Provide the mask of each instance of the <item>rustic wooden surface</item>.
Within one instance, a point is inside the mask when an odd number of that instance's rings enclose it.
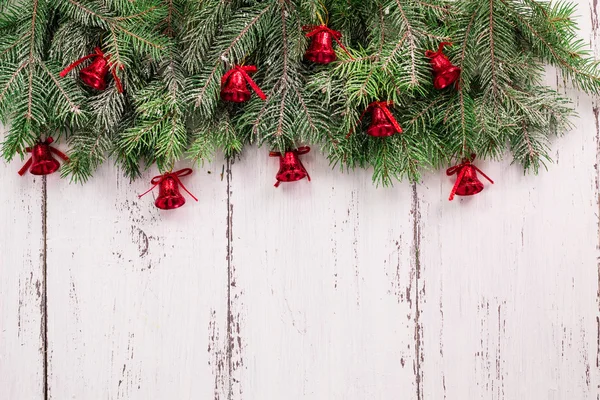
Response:
[[[574,131],[553,141],[554,164],[538,176],[526,176],[508,161],[478,163],[496,182],[477,197],[446,201],[452,182],[443,172],[427,174],[420,185],[398,184],[392,189],[374,189],[367,170],[348,175],[331,170],[318,151],[303,157],[314,181],[272,188],[277,161],[266,157],[266,149],[251,149],[231,165],[220,159],[196,171],[185,185],[201,199],[175,212],[162,212],[152,207],[152,194],[138,201],[152,174],[132,184],[107,164],[86,186],[70,185],[55,174],[46,179],[17,176],[18,160],[0,169],[1,182],[0,237],[0,400],[86,399],[343,400],[408,399],[600,400],[599,144],[599,111],[595,99],[564,88],[564,82],[551,72],[548,77],[575,101],[579,115]],[[598,23],[595,3],[579,2],[581,33],[596,48]]]

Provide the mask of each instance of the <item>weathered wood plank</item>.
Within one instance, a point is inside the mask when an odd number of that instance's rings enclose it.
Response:
[[[231,276],[233,335],[233,399],[385,399],[402,392],[404,399],[422,399],[420,383],[419,306],[423,296],[414,246],[415,218],[411,213],[413,191],[409,184],[400,184],[392,190],[377,190],[372,185],[369,172],[359,171],[347,176],[331,169],[321,155],[311,153],[303,158],[313,180],[273,187],[278,161],[267,157],[266,149],[249,150],[240,162],[233,165],[231,189],[232,229],[232,257]]]
[[[478,166],[497,182],[493,185],[486,184],[484,192],[472,198],[458,198],[453,202],[445,201],[455,178],[447,178],[443,172],[428,175],[418,190],[423,223],[422,253],[423,279],[427,284],[428,301],[423,308],[425,359],[424,364],[424,386],[427,397],[435,399],[600,399],[600,370],[598,364],[598,304],[598,190],[597,183],[598,125],[591,97],[567,89],[566,94],[573,99],[579,114],[575,128],[565,136],[554,140],[552,145],[555,162],[537,176],[523,176],[520,167],[507,162],[477,162]],[[579,10],[584,16],[579,20],[584,38],[591,33],[587,3],[581,0]],[[548,83],[564,85],[564,81],[551,74]]]
[[[596,362],[596,297],[598,273],[595,265],[597,240],[594,191],[594,151],[592,130],[582,128],[555,142],[559,161],[539,176],[534,188],[532,178],[522,176],[516,168],[508,163],[479,163],[480,167],[497,181],[476,198],[444,202],[452,182],[443,175],[426,177],[428,184],[419,188],[419,197],[424,217],[422,247],[423,279],[427,284],[428,300],[423,309],[425,355],[425,389],[431,398],[532,399],[596,399],[599,384]]]
[[[222,161],[197,171],[184,183],[200,200],[199,204],[187,198],[188,204],[176,211],[160,211],[152,205],[158,190],[141,199],[136,198],[149,187],[150,174],[132,184],[111,167],[103,168],[88,185],[82,186],[56,182],[48,197],[48,290],[49,390],[51,399],[191,399],[227,399],[229,379],[226,359],[227,349],[227,198],[226,183],[220,176]]]
[[[43,233],[44,215],[44,179],[28,175],[21,177],[16,173],[22,164],[19,159],[9,164],[2,164],[0,170],[0,180],[4,188],[0,192],[0,221],[2,226],[0,236],[0,397],[8,399],[43,399],[44,387],[44,284],[43,271],[45,254]],[[0,133],[5,128],[0,125]]]

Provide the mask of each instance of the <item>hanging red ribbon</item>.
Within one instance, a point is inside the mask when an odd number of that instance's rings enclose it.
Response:
[[[53,153],[62,159],[66,162],[69,162],[69,158],[64,153],[57,149],[49,146],[49,145],[55,141],[52,137],[48,137],[45,141],[40,143],[48,146],[49,151]],[[33,157],[30,157],[28,160],[18,172],[19,175],[22,176],[24,175],[31,165],[33,161]],[[25,150],[26,152],[31,153],[34,149],[28,146]]]
[[[465,167],[469,166],[473,168],[489,181],[490,183],[494,184],[493,180],[490,178],[476,166],[472,164],[476,156],[477,155],[473,154],[468,158],[464,158],[461,164],[456,165],[446,170],[447,177],[458,173],[456,181],[451,191],[449,198],[450,202],[454,199],[456,192],[464,176],[466,171]]]
[[[303,155],[309,153],[310,151],[310,147],[308,146],[300,146],[302,147],[298,147],[296,150],[292,150],[290,151],[294,152],[299,155]],[[271,151],[269,154],[270,157],[278,157],[283,155],[279,152],[277,152]]]
[[[63,70],[61,71],[59,75],[64,78],[68,73],[85,61],[89,59],[98,57],[103,58],[108,62],[110,55],[105,55],[99,47],[94,48],[94,53],[90,54],[79,59],[72,63]],[[124,91],[120,80],[117,75],[115,70],[115,66],[110,64],[109,61],[111,75],[112,75],[118,90],[120,94]],[[120,69],[124,69],[122,65],[120,65]]]
[[[309,38],[321,32],[327,32],[332,35],[333,38],[347,55],[352,59],[354,59],[352,56],[340,40],[342,36],[341,32],[337,31],[331,29],[325,25],[320,25],[316,26],[303,26],[303,31],[308,32],[305,36]]]
[[[179,178],[185,176],[192,174],[193,170],[190,168],[185,168],[174,172],[168,172],[161,175],[156,176],[152,178],[151,183],[153,186],[148,190],[142,194],[138,196],[138,199],[142,197],[153,190],[157,186],[165,179],[169,177],[173,178],[195,201],[199,201],[184,185]]]
[[[246,66],[242,66],[236,65],[231,69],[224,74],[221,79],[221,86],[225,85],[231,75],[236,71],[240,72],[247,82],[252,88],[255,92],[262,100],[266,100],[266,96],[255,82],[248,73],[253,73],[257,72],[256,66],[250,65]]]
[[[393,105],[393,101],[378,101],[376,102],[371,102],[368,106],[363,112],[360,117],[358,123],[361,123],[366,113],[371,111],[373,108],[377,107],[381,109],[389,120],[398,134],[403,132],[401,127],[391,112],[388,107]],[[345,136],[348,138],[352,135],[354,129],[351,129],[349,133]]]
[[[441,54],[443,54],[443,50],[445,46],[450,46],[454,45],[450,42],[441,42],[440,44],[439,42],[438,50],[435,52],[430,50],[426,50],[425,55],[426,57],[431,58],[435,57]]]

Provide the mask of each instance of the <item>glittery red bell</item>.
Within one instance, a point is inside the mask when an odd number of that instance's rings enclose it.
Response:
[[[392,123],[389,118],[386,114],[381,106],[373,106],[371,113],[371,122],[367,130],[367,134],[371,136],[378,137],[387,137],[395,134],[397,130]],[[399,132],[402,132],[401,128]]]
[[[443,89],[451,85],[457,81],[461,72],[460,68],[452,64],[447,56],[443,52],[444,46],[452,44],[448,42],[441,42],[436,53],[428,49],[425,53],[426,57],[430,58],[430,62],[434,75],[434,87],[439,90]]]
[[[152,187],[147,191],[139,196],[140,198],[151,191],[157,186],[159,186],[159,194],[155,201],[155,206],[160,209],[169,210],[178,208],[184,205],[186,201],[182,194],[180,193],[179,186],[181,186],[194,200],[198,201],[198,199],[188,191],[179,178],[185,176],[192,174],[192,169],[187,168],[174,172],[168,172],[162,175],[156,176],[151,180]]]
[[[467,165],[463,167],[464,172],[463,176],[458,185],[455,194],[461,196],[468,196],[476,194],[482,191],[484,187],[483,183],[478,179],[477,172],[473,165]]]
[[[332,43],[333,36],[331,32],[327,30],[321,30],[312,36],[310,45],[304,56],[306,60],[319,64],[327,64],[336,60],[336,55]]]
[[[166,210],[179,208],[184,205],[186,201],[182,194],[180,193],[178,180],[173,177],[169,176],[163,179],[159,184],[159,194],[156,199],[155,204],[157,208]]]
[[[294,182],[306,178],[310,181],[311,180],[309,175],[299,158],[299,156],[309,152],[310,148],[306,146],[297,148],[296,150],[286,151],[284,155],[278,152],[270,152],[270,157],[279,157],[280,161],[280,167],[276,177],[277,181],[274,186],[278,187],[281,182]]]
[[[116,68],[111,68],[111,64],[109,61],[110,55],[105,55],[100,48],[97,47],[93,53],[83,57],[72,63],[63,70],[60,74],[61,77],[65,77],[69,72],[88,59],[93,59],[92,63],[88,66],[82,69],[79,74],[80,78],[84,84],[97,90],[105,90],[107,85],[106,81],[107,73],[111,73],[115,82],[118,91],[121,93],[123,92],[122,84],[116,73]]]
[[[110,67],[108,62],[105,57],[95,57],[91,64],[80,71],[79,75],[82,82],[88,86],[94,89],[101,91],[106,89],[106,77]]]
[[[371,122],[367,130],[368,135],[376,137],[388,137],[396,133],[402,133],[403,131],[401,127],[388,107],[394,104],[392,101],[376,101],[369,104],[367,108],[362,113],[359,119],[359,123],[362,122],[365,115],[370,112],[371,114]],[[346,136],[347,138],[351,136],[353,130],[352,128]]]
[[[475,155],[472,155],[470,159],[464,159],[462,163],[456,166],[449,168],[446,172],[448,176],[455,174],[457,174],[457,179],[449,197],[449,200],[453,200],[455,195],[464,196],[470,196],[481,192],[485,187],[478,177],[477,172],[481,173],[485,178],[493,184],[494,182],[484,173],[470,162],[474,161]]]
[[[339,47],[351,58],[353,57],[344,46],[340,40],[342,36],[340,32],[331,29],[323,24],[324,25],[312,26],[304,26],[303,30],[308,32],[305,37],[311,38],[311,42],[304,56],[305,59],[314,63],[321,64],[327,64],[336,60],[336,54],[333,48],[333,39],[337,42]]]
[[[248,101],[251,97],[251,93],[247,86],[248,83],[262,100],[266,100],[266,96],[248,74],[249,73],[255,73],[258,69],[254,66],[236,66],[223,75],[221,82],[221,98],[225,101],[240,103]]]
[[[31,156],[18,173],[22,176],[29,168],[29,172],[34,175],[48,175],[58,170],[61,164],[53,157],[52,152],[64,160],[68,162],[68,158],[65,154],[50,146],[53,141],[53,137],[49,137],[43,142],[39,142],[32,148],[26,148],[26,151],[31,153]]]
[[[251,97],[251,93],[248,87],[245,79],[243,75],[240,71],[234,71],[226,82],[221,89],[221,98],[226,101],[235,102],[239,103],[248,101]]]

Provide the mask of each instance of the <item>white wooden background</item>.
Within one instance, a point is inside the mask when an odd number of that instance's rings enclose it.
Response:
[[[497,182],[475,197],[446,201],[454,180],[441,172],[425,175],[422,185],[398,184],[392,189],[373,188],[368,170],[346,176],[330,169],[318,151],[303,157],[314,181],[272,187],[278,163],[263,150],[250,150],[231,166],[221,159],[197,171],[184,182],[201,200],[174,212],[162,212],[153,207],[152,195],[139,200],[136,195],[146,190],[153,170],[142,180],[131,183],[108,164],[86,186],[70,185],[55,174],[46,178],[18,177],[19,160],[0,168],[0,400],[190,399],[215,400],[426,400],[502,399],[511,400],[600,400],[600,349],[599,190],[600,134],[596,99],[565,88],[563,81],[551,73],[548,79],[573,98],[580,116],[572,133],[553,141],[554,164],[538,176],[524,176],[519,166],[481,161],[477,164]],[[581,34],[599,54],[597,3],[579,0]]]

